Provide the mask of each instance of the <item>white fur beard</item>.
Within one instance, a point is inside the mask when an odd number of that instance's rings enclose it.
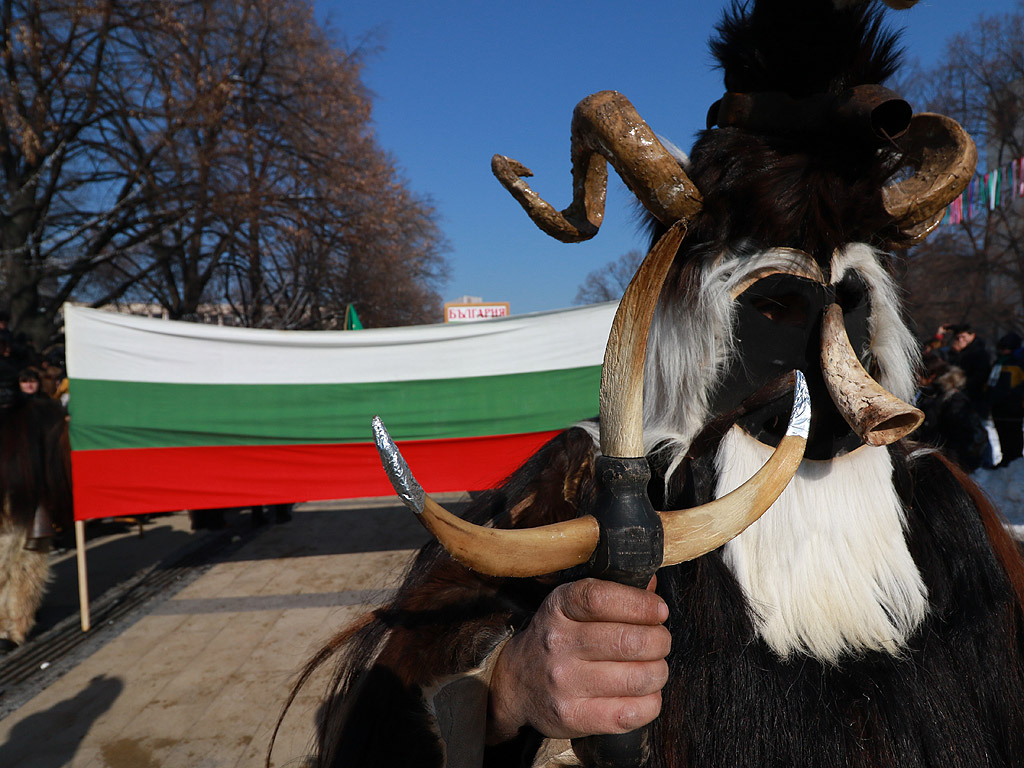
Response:
[[[758,634],[781,659],[796,654],[806,654],[836,665],[842,657],[870,650],[899,655],[928,610],[927,589],[907,547],[904,535],[905,515],[893,485],[891,460],[885,447],[864,447],[832,461],[805,461],[781,496],[759,520],[725,546],[724,557],[743,590]],[[750,478],[770,457],[772,450],[735,426],[723,439],[717,458],[719,477],[716,494],[721,497]]]

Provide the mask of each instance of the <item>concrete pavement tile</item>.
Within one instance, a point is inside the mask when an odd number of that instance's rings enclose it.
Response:
[[[166,636],[174,632],[188,617],[184,615],[168,615],[152,614],[144,617],[127,628],[117,639],[122,640],[129,640],[137,638],[144,638],[151,639]]]
[[[167,684],[167,678],[128,673],[125,677],[125,685],[121,694],[111,705],[108,710],[98,715],[89,733],[89,743],[99,740],[112,740],[122,734],[133,719],[156,699]]]
[[[219,695],[230,679],[230,672],[220,675],[212,675],[208,670],[200,669],[190,666],[172,678],[159,691],[153,698],[154,702],[164,706],[170,706],[202,701],[209,702]]]
[[[283,566],[280,562],[271,560],[260,560],[256,561],[246,561],[241,571],[235,579],[218,593],[217,597],[231,597],[248,596],[260,594],[263,589],[279,575]]]
[[[35,750],[25,768],[61,768],[69,764],[86,768],[261,767],[270,736],[293,683],[305,662],[341,629],[373,607],[377,591],[382,601],[404,572],[412,553],[405,541],[424,535],[392,500],[371,514],[312,513],[305,527],[292,524],[273,527],[237,550],[228,561],[217,562],[149,615],[144,616],[17,711],[0,722],[0,767],[21,768],[12,758],[28,752],[17,745],[30,733],[49,732],[46,752],[53,764],[37,762],[42,752]],[[309,754],[315,719],[334,666],[330,660],[306,683],[283,722],[272,763],[281,768],[301,768]],[[86,710],[72,703],[80,696],[93,697],[96,703]],[[102,684],[119,687],[102,695],[95,686]],[[70,710],[83,711],[78,721]]]
[[[135,737],[145,737],[151,739],[166,739],[176,744],[189,738],[209,710],[211,702],[195,700],[186,704],[172,703],[167,705],[155,699],[125,725],[118,738]]]
[[[377,589],[384,590],[394,588],[404,573],[414,553],[410,550],[388,551],[326,556],[304,559],[311,562],[304,564],[298,584],[298,593],[309,593]]]
[[[76,753],[69,764],[69,768],[89,768],[90,765],[96,765],[100,751],[98,747],[90,745],[88,746],[83,745]]]
[[[113,640],[92,654],[83,666],[102,670],[130,668],[138,664],[141,659],[153,651],[155,645],[174,635],[189,617],[185,615],[150,615],[142,618]]]
[[[268,710],[278,714],[282,708],[290,686],[286,676],[280,674],[256,673],[257,677],[247,676],[236,676],[210,704],[201,721],[196,723],[189,738],[214,738],[222,734],[253,733],[267,718]]]
[[[255,669],[293,671],[297,669],[321,647],[334,633],[335,629],[327,622],[331,609],[312,608],[283,610],[281,617],[266,634],[263,642],[251,653],[250,662]]]
[[[219,596],[223,595],[232,582],[245,570],[245,562],[227,562],[217,564],[195,581],[177,593],[172,599],[186,599]]]
[[[177,745],[176,741],[167,738],[146,736],[137,738],[129,737],[118,738],[100,745],[97,759],[90,763],[89,768],[161,768],[166,757]]]
[[[225,677],[238,669],[247,665],[249,656],[258,648],[270,630],[282,615],[284,611],[258,611],[233,614],[219,614],[224,620],[224,625],[218,633],[208,640],[182,673],[205,675],[209,677]]]
[[[190,738],[180,744],[165,758],[161,768],[232,768],[247,748],[252,736],[246,735],[231,736],[226,734],[215,738]]]
[[[88,658],[85,663],[68,673],[72,674],[80,671],[84,674],[93,669],[104,671],[116,669],[129,669],[137,667],[142,658],[152,652],[155,643],[159,642],[165,635],[147,636],[140,635],[129,637],[123,635],[99,649]]]
[[[213,630],[175,633],[174,635],[162,638],[154,644],[150,651],[139,659],[138,665],[147,675],[158,676],[173,675],[187,667],[202,651],[206,644],[216,636],[217,632]]]
[[[313,751],[315,732],[312,718],[305,711],[300,715],[290,710],[283,723],[274,742],[271,758],[271,768],[302,768]],[[236,768],[261,768],[264,764],[271,737],[280,712],[273,712],[254,730],[251,741],[242,758],[237,764]]]
[[[82,760],[93,762],[97,753],[89,751],[73,751],[69,752],[59,745],[43,743],[37,746],[31,754],[21,756],[3,764],[3,768],[66,768],[70,766],[83,767],[88,764]]]
[[[175,632],[177,634],[182,633],[195,632],[208,633],[215,636],[221,632],[229,621],[230,615],[224,613],[216,612],[214,613],[193,613],[187,616],[185,621],[181,624]]]

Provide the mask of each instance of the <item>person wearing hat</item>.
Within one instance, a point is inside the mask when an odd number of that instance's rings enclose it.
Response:
[[[997,358],[988,381],[988,390],[991,414],[1000,442],[1002,458],[997,467],[1005,467],[1024,454],[1024,351],[1021,347],[1021,337],[1015,333],[1008,333],[997,341]]]

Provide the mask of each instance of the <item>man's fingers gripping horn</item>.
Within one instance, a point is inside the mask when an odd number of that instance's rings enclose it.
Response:
[[[471,524],[447,511],[422,490],[379,417],[373,417],[373,429],[376,443],[385,469],[398,495],[454,558],[473,570],[492,576],[529,577],[542,575],[586,563],[597,545],[600,532],[597,520],[590,515],[554,524],[524,529],[499,529]],[[794,404],[787,433],[769,460],[750,480],[723,498],[695,508],[659,513],[665,533],[664,565],[672,565],[697,557],[722,545],[737,535],[763,514],[778,497],[795,474],[804,452],[810,419],[810,400],[803,374],[795,372]]]
[[[526,211],[535,224],[547,234],[563,242],[578,242],[592,238],[597,232],[603,220],[607,178],[606,160],[612,165],[626,184],[652,214],[668,227],[678,221],[690,221],[701,208],[702,198],[679,164],[623,95],[614,91],[601,91],[581,100],[574,111],[571,131],[573,190],[573,202],[560,212],[535,193],[523,179],[533,175],[529,168],[504,155],[493,155],[491,171]]]

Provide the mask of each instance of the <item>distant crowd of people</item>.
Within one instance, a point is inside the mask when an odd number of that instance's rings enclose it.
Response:
[[[1024,455],[1024,352],[1021,335],[1009,332],[997,340],[994,360],[982,340],[969,324],[943,324],[925,346],[922,370],[916,404],[925,414],[924,422],[915,435],[916,439],[940,446],[966,470],[972,471],[980,467],[1003,468]]]

